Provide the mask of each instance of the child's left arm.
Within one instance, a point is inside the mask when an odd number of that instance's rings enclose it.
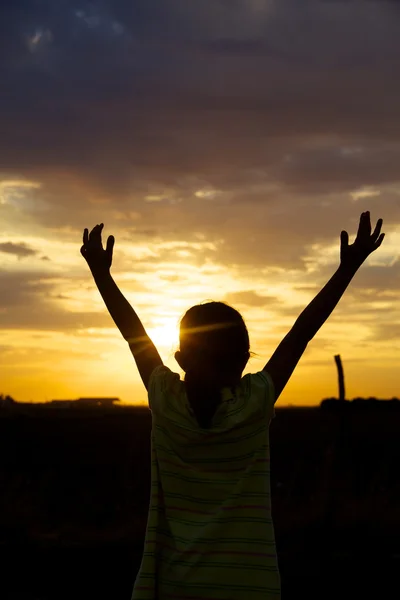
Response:
[[[108,238],[106,250],[102,248],[101,233],[103,224],[95,226],[89,236],[87,228],[84,232],[83,241],[81,252],[88,264],[100,293],[108,309],[110,314],[125,340],[127,341],[134,358],[144,385],[148,389],[149,380],[152,372],[156,367],[163,364],[162,360],[152,341],[147,334],[139,318],[133,308],[120,291],[110,272],[114,242],[113,235]]]
[[[341,235],[341,259],[340,266],[325,286],[302,312],[287,335],[282,341],[264,368],[270,375],[274,383],[276,401],[286,385],[305,350],[307,346],[334,310],[354,276],[368,256],[381,245],[385,234],[380,233],[383,219],[379,219],[371,236],[371,228],[370,215],[368,212],[361,214],[359,227],[356,239],[351,246],[348,242],[348,232],[342,231]]]

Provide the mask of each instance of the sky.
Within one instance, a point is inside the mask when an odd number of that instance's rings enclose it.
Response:
[[[343,358],[347,397],[400,397],[400,118],[400,2],[312,0],[122,0],[85,2],[64,0],[3,0],[0,8],[0,392],[25,403],[90,396],[115,396],[127,403],[145,403],[146,393],[129,348],[111,319],[80,251],[83,229],[104,222],[103,239],[115,235],[113,277],[138,314],[168,367],[183,375],[173,356],[178,346],[177,326],[187,308],[209,299],[226,301],[241,312],[249,330],[253,356],[243,374],[261,370],[299,315],[339,267],[340,233],[345,228],[353,242],[361,213],[369,209],[373,225],[382,217],[385,242],[360,268],[333,314],[311,341],[280,398],[279,405],[313,405],[338,393],[335,353]]]

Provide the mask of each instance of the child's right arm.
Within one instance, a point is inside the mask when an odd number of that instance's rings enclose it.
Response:
[[[270,376],[275,386],[275,402],[283,390],[304,352],[308,344],[335,308],[356,272],[369,255],[381,245],[385,234],[380,234],[383,219],[379,219],[372,235],[369,211],[361,215],[359,228],[356,240],[352,245],[348,246],[348,234],[344,230],[341,234],[341,262],[339,268],[325,286],[299,316],[292,328],[280,344],[264,369]]]
[[[147,390],[151,372],[158,366],[163,364],[160,356],[152,341],[147,334],[138,316],[130,304],[123,295],[114,281],[110,272],[114,242],[114,236],[109,236],[106,249],[102,249],[101,232],[103,224],[95,226],[89,236],[87,228],[84,232],[81,253],[88,264],[100,293],[110,314],[125,340],[127,341],[136,363],[143,382]]]

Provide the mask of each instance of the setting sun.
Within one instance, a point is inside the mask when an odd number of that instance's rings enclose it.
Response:
[[[171,350],[178,348],[179,340],[179,335],[178,324],[177,319],[173,318],[165,318],[164,323],[153,328],[148,329],[149,336],[155,345],[164,349]]]

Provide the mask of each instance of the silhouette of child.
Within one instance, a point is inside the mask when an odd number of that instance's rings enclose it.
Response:
[[[102,224],[95,227],[89,235],[85,228],[81,252],[87,261],[109,312],[129,345],[148,393],[149,406],[152,413],[151,456],[151,495],[142,561],[134,586],[132,600],[224,600],[264,600],[280,598],[280,579],[271,512],[269,426],[274,414],[274,405],[310,341],[334,309],[355,273],[370,253],[381,245],[384,234],[379,235],[382,224],[381,218],[371,236],[370,213],[362,213],[356,241],[349,246],[347,232],[341,232],[341,263],[333,277],[303,312],[263,369],[258,373],[241,376],[250,356],[249,334],[242,317],[235,309],[223,302],[209,302],[194,306],[187,311],[180,322],[180,348],[174,356],[185,374],[184,380],[165,366],[134,310],[122,295],[110,274],[114,237],[110,236],[104,251],[101,240]]]

